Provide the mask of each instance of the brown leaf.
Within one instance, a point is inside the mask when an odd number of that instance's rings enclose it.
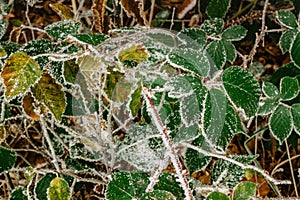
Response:
[[[148,23],[147,22],[146,15],[144,11],[144,7],[143,3],[142,3],[138,0],[121,0],[120,2],[122,7],[125,11],[128,17],[135,17],[137,21],[140,25],[144,25]]]
[[[178,6],[177,11],[176,13],[178,18],[181,19],[191,10],[194,8],[197,2],[197,0],[183,0],[183,2]]]
[[[107,1],[108,0],[93,0],[92,11],[93,11],[94,25],[93,30],[94,28],[94,32],[105,33],[109,30],[110,23],[110,19],[108,15],[105,14],[105,8]]]
[[[23,108],[26,114],[32,118],[36,120],[39,120],[40,118],[40,116],[34,111],[35,107],[34,105],[35,101],[31,94],[32,93],[28,93],[27,95],[23,97],[23,101],[22,102]]]

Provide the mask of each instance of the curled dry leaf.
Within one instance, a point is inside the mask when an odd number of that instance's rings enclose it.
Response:
[[[197,2],[197,0],[184,0],[179,6],[177,9],[177,16],[180,20],[181,19],[190,11],[194,8]]]
[[[67,6],[61,3],[55,3],[53,4],[49,4],[49,6],[62,18],[60,19],[71,20],[74,18],[74,14],[71,9]]]
[[[128,17],[135,17],[137,21],[140,25],[144,25],[147,24],[146,16],[144,10],[144,6],[142,2],[138,0],[121,0],[120,2],[122,7],[125,11]]]
[[[98,32],[103,33],[107,32],[109,29],[109,24],[110,26],[109,20],[110,20],[109,16],[105,15],[105,7],[107,3],[107,0],[93,0],[92,11],[93,11],[94,25],[93,30],[94,28],[94,32]]]

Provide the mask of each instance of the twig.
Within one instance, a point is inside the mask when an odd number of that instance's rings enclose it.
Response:
[[[155,107],[151,98],[151,95],[147,88],[143,87],[142,89],[144,97],[146,101],[147,106],[147,110],[150,115],[152,119],[154,124],[158,130],[160,134],[164,144],[168,150],[170,159],[175,169],[178,180],[179,181],[181,186],[184,191],[185,195],[185,200],[193,200],[194,198],[192,194],[192,192],[186,179],[184,175],[184,172],[182,168],[182,164],[181,163],[174,147],[169,136],[169,132],[165,127]]]
[[[176,9],[174,6],[172,13],[171,23],[169,31],[170,30],[171,31],[174,24],[175,11]]]
[[[234,164],[242,168],[243,169],[251,169],[258,172],[268,180],[272,182],[277,185],[284,184],[290,184],[292,183],[288,180],[277,180],[272,177],[269,175],[263,170],[257,167],[252,165],[246,164],[241,163],[233,159],[221,154],[217,154],[206,151],[198,147],[185,142],[183,143],[181,143],[185,146],[199,152],[200,153],[205,155],[206,156],[214,157],[217,158],[222,159],[226,161]]]
[[[155,0],[151,0],[151,6],[149,18],[149,22],[148,23],[150,24],[147,24],[151,27],[152,22],[154,13],[155,4]]]
[[[290,167],[292,179],[293,184],[295,189],[295,193],[297,198],[299,197],[298,192],[297,185],[295,180],[293,168],[290,155],[289,148],[287,141],[286,139],[285,141],[286,146],[286,150],[288,157],[288,159]]]
[[[33,27],[31,23],[30,19],[28,15],[29,11],[29,5],[27,1],[26,6],[26,8],[25,15],[28,23],[30,27]],[[32,40],[35,40],[34,32],[32,28],[31,30],[32,36]]]
[[[51,162],[55,165],[54,166],[59,173],[60,173],[60,170],[58,162],[52,142],[49,135],[47,130],[46,123],[42,115],[41,114],[40,121],[41,126],[43,133],[43,134],[49,146],[51,154],[53,161]]]

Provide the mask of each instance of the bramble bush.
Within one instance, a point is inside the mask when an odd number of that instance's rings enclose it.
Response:
[[[0,7],[0,60],[0,96],[1,100],[0,113],[0,172],[2,180],[0,192],[2,198],[14,200],[27,199],[75,199],[75,195],[85,187],[94,187],[94,198],[111,200],[144,199],[205,199],[209,200],[244,199],[260,199],[259,185],[253,178],[266,181],[276,198],[283,198],[279,187],[291,184],[294,189],[294,196],[298,197],[299,165],[291,163],[300,156],[290,157],[288,138],[298,138],[300,134],[300,96],[299,92],[300,68],[299,4],[296,0],[284,2],[293,9],[279,9],[268,14],[268,10],[277,6],[273,2],[253,0],[237,13],[232,13],[230,0],[197,3],[204,8],[203,19],[199,27],[184,28],[172,27],[176,18],[181,19],[187,14],[182,11],[175,16],[166,9],[154,14],[152,9],[156,2],[151,0],[152,26],[141,26],[105,28],[105,7],[113,6],[114,12],[124,11],[138,21],[145,20],[146,11],[137,4],[131,7],[126,1],[93,1],[91,9],[86,15],[94,20],[92,27],[80,16],[81,12],[74,13],[68,6],[61,3],[53,3],[50,7],[61,17],[60,21],[54,22],[42,28],[35,27],[29,22],[28,11],[39,2],[26,0],[26,17],[28,25],[22,25],[8,33],[12,22],[6,19],[14,6],[12,1],[0,0]],[[269,131],[276,140],[273,144],[287,153],[292,177],[275,178],[281,164],[270,173],[258,162],[259,154],[249,148],[249,142]],[[290,56],[290,61],[282,66],[270,76],[263,76],[263,66],[256,62],[257,49],[262,45],[266,36],[276,32],[280,33],[279,44],[282,52]],[[251,24],[241,25],[250,18],[245,13],[254,8],[260,8],[259,16],[260,28],[257,33],[253,46],[247,55],[240,52],[239,46],[251,30]],[[235,137],[241,138],[241,146],[248,154],[238,154],[229,147]],[[31,40],[12,43],[11,36],[17,33],[21,39],[23,29],[31,32]],[[196,174],[204,171],[209,172],[210,181],[203,181]],[[187,1],[189,9],[195,8],[196,1]],[[171,17],[170,29],[162,28]],[[237,16],[240,20],[230,21],[230,16]],[[262,119],[266,120],[264,125],[256,125]],[[84,1],[79,1],[79,8],[83,8]],[[294,141],[291,146],[297,147],[298,143]]]

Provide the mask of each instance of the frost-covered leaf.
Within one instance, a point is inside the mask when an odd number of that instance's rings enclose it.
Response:
[[[218,186],[223,186],[227,187],[232,188],[238,183],[240,182],[244,175],[246,170],[236,165],[225,160],[219,160],[214,163],[212,168],[211,177],[213,184],[219,183],[218,184]],[[232,155],[231,158],[235,160],[244,164],[250,164],[251,162],[257,158],[257,156],[252,156],[236,155]]]
[[[222,41],[220,40],[214,40],[207,46],[206,50],[210,57],[211,57],[213,64],[215,64],[216,68],[218,69],[222,69],[225,64],[226,60],[226,50],[224,46]]]
[[[240,182],[234,189],[233,196],[233,200],[248,200],[253,198],[251,197],[255,197],[256,191],[256,187],[255,183],[249,182]]]
[[[1,160],[0,165],[0,174],[6,171],[11,169],[15,163],[16,161],[16,155],[15,151],[8,149],[4,147],[0,146],[0,156]]]
[[[8,26],[8,21],[6,19],[2,19],[1,21],[0,19],[0,40],[4,35]]]
[[[125,160],[130,164],[134,166],[138,169],[145,171],[152,171],[159,166],[161,161],[164,157],[165,149],[163,145],[153,137],[152,140],[146,138],[153,136],[159,134],[158,130],[152,125],[142,125],[134,124],[130,126],[130,127],[123,141],[119,141],[118,149],[120,153],[121,158]]]
[[[230,6],[230,4],[231,0],[214,0],[210,1],[206,9],[206,12],[210,18],[223,18],[226,14]]]
[[[64,93],[62,90],[62,86],[56,83],[56,80],[50,76],[47,72],[44,72],[38,83],[33,86],[35,87],[32,87],[32,91],[33,95],[37,100],[43,104],[52,112],[54,116],[57,120],[61,121],[62,117],[63,112],[64,113],[66,106],[66,98]]]
[[[237,107],[242,108],[244,112],[247,117],[250,117],[255,115],[258,107],[259,97],[261,96],[261,92],[259,84],[253,75],[240,67],[234,66],[233,67],[227,68],[224,72],[222,76],[223,83],[227,93],[233,102]]]
[[[7,54],[4,48],[2,48],[1,44],[0,46],[0,59],[6,58],[7,56]]]
[[[292,131],[293,127],[293,123],[292,116],[290,108],[283,104],[279,104],[275,110],[272,114],[269,121],[269,127],[271,132],[274,136],[279,142],[281,144],[287,138],[288,138]]]
[[[90,138],[86,137],[82,137],[81,139],[80,137],[80,143],[76,143],[71,145],[70,148],[70,154],[71,158],[80,159],[87,161],[93,162],[101,160],[103,158],[103,154],[99,151],[99,149],[97,145],[97,142]]]
[[[199,51],[192,49],[184,49],[180,48],[173,51],[169,54],[167,58],[169,62],[173,67],[185,70],[191,72],[192,72],[202,77],[207,77],[210,69],[210,65],[208,57],[203,53]]]
[[[259,107],[257,113],[259,115],[267,115],[273,112],[276,108],[279,102],[279,98],[265,98],[267,99],[262,99],[259,103]]]
[[[200,29],[204,31],[206,34],[211,35],[217,35],[221,34],[223,28],[224,22],[221,18],[212,18],[214,19],[206,20],[204,21],[201,26]]]
[[[185,154],[185,163],[190,173],[191,174],[202,169],[206,167],[211,160],[211,157],[207,156],[204,155],[192,149],[188,148]],[[192,144],[201,148],[205,150],[210,150],[210,149],[207,145],[204,137],[202,136],[200,136],[192,142]]]
[[[162,190],[167,191],[173,194],[176,198],[177,199],[184,199],[184,192],[180,185],[179,184],[177,180],[177,177],[171,173],[162,173],[159,178],[159,182],[155,184],[154,189],[155,190]]]
[[[296,103],[298,104],[293,104],[291,110],[293,119],[294,129],[296,132],[297,133],[300,135],[300,103]]]
[[[179,129],[176,131],[175,135],[172,139],[172,140],[174,143],[178,143],[183,142],[190,141],[198,137],[199,135],[199,129],[197,124],[195,123],[199,120],[195,121],[194,125],[187,126],[183,125],[181,125]]]
[[[25,93],[36,81],[41,75],[42,73],[38,64],[24,52],[17,52],[9,57],[6,61],[6,63],[1,74],[2,79],[3,78],[6,89],[5,94],[6,98],[8,101],[20,95]]]
[[[227,146],[232,139],[234,135],[243,131],[240,118],[233,108],[229,101],[227,100],[225,95],[223,91],[214,88],[213,92],[211,91],[207,99],[206,104],[204,119],[204,125],[206,136],[210,145],[212,145],[211,148],[220,148],[224,150],[228,147]]]
[[[299,93],[299,84],[297,78],[285,77],[281,79],[280,84],[280,92],[282,100],[287,101],[287,100],[291,100],[296,97]]]
[[[118,55],[118,59],[123,63],[128,62],[138,62],[136,63],[144,62],[147,60],[148,56],[149,56],[145,47],[146,46],[144,46],[140,44],[138,45],[134,44],[121,50]]]
[[[46,174],[43,178],[38,181],[36,185],[34,190],[35,196],[38,200],[43,200],[47,199],[47,189],[49,188],[50,184],[50,182],[57,176],[54,174]]]
[[[222,38],[228,41],[238,41],[242,39],[246,36],[247,32],[247,29],[242,26],[238,25],[232,25],[234,26],[230,26],[226,29],[224,31],[222,34]]]
[[[200,87],[196,90],[194,90],[194,92],[190,95],[182,97],[180,101],[180,112],[182,123],[187,127],[197,124],[200,119],[203,107],[203,105],[205,102],[205,96],[207,92],[206,88]],[[188,84],[192,84],[191,82]]]
[[[6,42],[0,41],[0,43],[5,52],[6,52],[7,56],[9,56],[13,53],[17,52],[21,47],[22,46],[18,44],[13,42]]]
[[[179,32],[178,36],[182,42],[184,42],[185,43],[181,45],[188,48],[196,49],[194,50],[200,50],[205,46],[206,42],[206,33],[202,30],[198,28],[186,28]]]
[[[159,200],[176,200],[176,197],[170,192],[162,190],[155,190],[153,191],[145,194],[139,199],[144,200],[154,200],[152,199]]]
[[[291,53],[291,58],[298,67],[299,69],[300,67],[300,32],[298,32],[295,38],[293,43],[292,44],[291,50],[290,55]]]
[[[47,53],[51,53],[52,51],[52,45],[50,41],[45,39],[41,39],[39,40],[33,40],[25,44],[21,49],[21,50],[25,52],[30,56],[35,56],[41,54]],[[36,59],[36,60],[42,68],[46,65],[47,65],[49,61],[48,57],[40,57]]]
[[[143,172],[117,172],[112,175],[112,179],[109,183],[106,190],[106,198],[109,200],[115,200],[119,199],[126,200],[139,199],[143,196],[148,185],[150,183],[149,178],[147,174]]]
[[[49,200],[69,200],[71,196],[71,192],[68,184],[65,180],[59,177],[55,177],[50,183],[49,187],[47,191],[47,195]]]
[[[282,34],[279,41],[280,47],[283,53],[285,53],[289,51],[290,51],[291,48],[295,38],[298,32],[298,30],[296,29],[289,29],[282,33]]]
[[[106,36],[108,35],[100,34],[74,34],[73,36],[80,41],[87,44],[94,45],[92,46],[97,46],[103,42],[110,37]]]
[[[230,200],[228,196],[223,193],[219,192],[214,191],[216,192],[211,192],[206,198],[205,200]]]
[[[265,95],[269,98],[274,98],[278,97],[279,93],[279,91],[275,85],[269,82],[265,82],[267,81],[263,82],[262,86],[262,90]]]
[[[291,11],[287,10],[279,10],[278,12],[277,10],[276,17],[278,20],[282,25],[287,27],[288,28],[297,28],[298,26],[297,20],[296,17]]]
[[[23,187],[19,187],[15,189],[14,189],[10,195],[9,200],[28,200],[27,194],[26,196],[25,193],[26,195],[25,190]]]
[[[52,3],[48,5],[62,18],[60,19],[66,20],[70,20],[74,18],[74,14],[71,9],[67,6],[61,3]]]
[[[172,98],[179,98],[186,97],[192,94],[197,88],[201,88],[203,87],[200,79],[196,78],[193,76],[185,74],[181,74],[173,77],[165,84],[165,87],[169,89],[169,91],[168,96]]]
[[[223,91],[219,89],[213,88],[209,91],[209,95],[206,102],[205,103],[205,112],[204,119],[206,139],[210,140],[210,143],[217,146],[219,138],[223,137],[222,136],[222,131],[225,124],[225,118],[227,110],[227,99],[225,94],[224,91]]]
[[[63,20],[65,21],[61,21],[55,22],[45,27],[44,29],[47,33],[50,36],[56,40],[62,40],[66,39],[69,34],[76,34],[78,31],[80,26],[80,22],[73,20]]]
[[[236,55],[236,49],[234,45],[230,42],[223,40],[222,41],[222,42],[226,52],[226,60],[231,63],[233,63],[235,61],[236,57],[237,53]]]
[[[282,78],[287,76],[294,77],[298,75],[300,75],[300,69],[294,62],[290,62],[287,64],[282,66],[277,70],[274,72],[270,79],[270,83],[271,82],[276,85],[279,85]]]

